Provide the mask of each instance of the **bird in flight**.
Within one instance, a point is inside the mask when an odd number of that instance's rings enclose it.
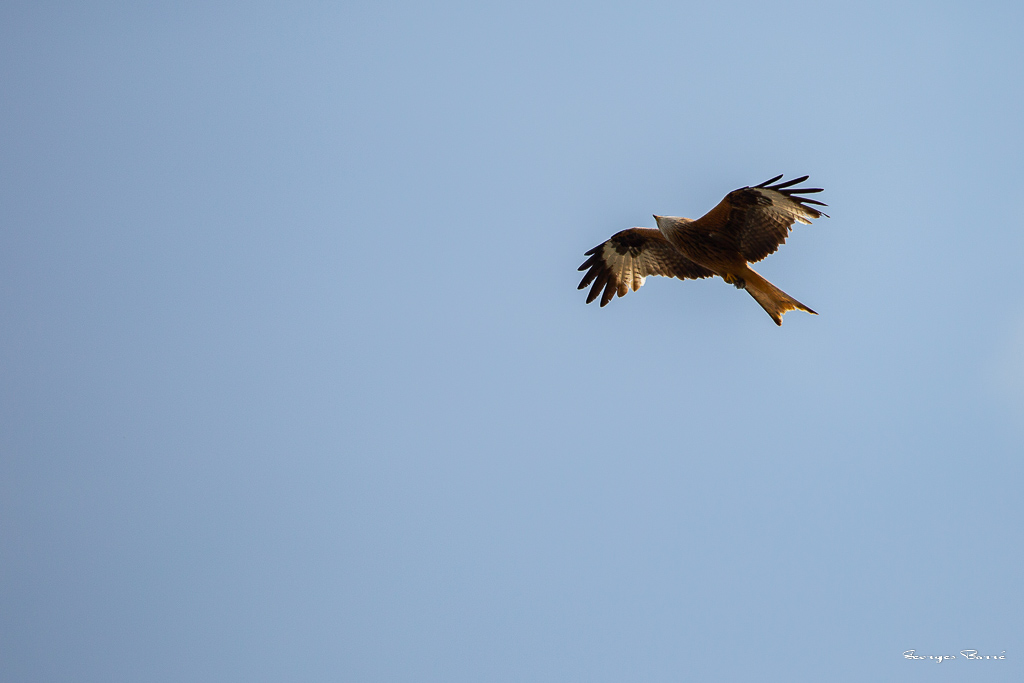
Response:
[[[686,218],[654,215],[658,229],[636,227],[621,231],[584,254],[590,257],[578,269],[586,272],[577,289],[593,284],[587,298],[588,305],[601,294],[601,307],[605,306],[616,294],[621,297],[640,288],[648,275],[675,277],[683,280],[720,276],[725,282],[747,291],[779,326],[786,311],[798,309],[816,315],[814,311],[776,287],[749,267],[749,263],[760,261],[777,250],[789,234],[794,222],[810,224],[812,219],[827,215],[810,205],[827,206],[821,202],[801,196],[821,192],[821,188],[796,188],[810,176],[777,183],[784,176],[780,175],[753,187],[745,187],[731,192],[712,210],[697,220]]]

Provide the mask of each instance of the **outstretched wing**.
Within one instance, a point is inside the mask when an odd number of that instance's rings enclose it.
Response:
[[[577,269],[587,271],[577,289],[582,289],[594,282],[587,298],[587,303],[591,303],[603,289],[603,294],[600,306],[605,306],[615,295],[624,296],[632,288],[635,292],[642,286],[647,276],[651,275],[693,279],[711,277],[714,273],[686,258],[668,242],[658,229],[632,228],[617,233],[605,242],[586,252],[590,258]]]
[[[746,187],[730,192],[714,209],[696,222],[706,226],[710,230],[719,232],[728,237],[747,261],[756,262],[775,252],[785,241],[795,221],[809,225],[811,220],[828,215],[809,205],[826,206],[824,203],[798,195],[822,192],[821,188],[797,188],[793,186],[807,180],[808,176],[774,184],[783,177],[779,175],[754,187]]]

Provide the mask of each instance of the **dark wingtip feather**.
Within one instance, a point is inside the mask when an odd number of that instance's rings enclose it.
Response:
[[[598,269],[598,274],[588,295],[587,300],[588,304],[595,300],[607,283],[608,283],[610,274],[607,270],[602,270]]]
[[[780,190],[784,188],[787,188],[805,181],[809,178],[809,174],[801,177],[782,183],[772,186],[771,189]]]
[[[579,265],[578,271],[582,271],[590,267],[595,263],[598,258],[598,255],[593,255],[588,259],[580,266]]]
[[[609,277],[602,296],[601,307],[603,307],[614,297],[617,292],[617,285],[614,278]]]
[[[586,273],[581,280],[578,286],[578,289],[583,289],[596,277],[597,273],[597,269],[593,268]]]
[[[780,174],[756,186],[757,187],[762,188],[766,187],[772,183],[782,178],[784,174]]]

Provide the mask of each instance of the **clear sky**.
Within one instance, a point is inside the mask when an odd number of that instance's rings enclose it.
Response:
[[[12,681],[330,681],[474,683],[485,681],[1021,681],[1024,673],[1024,300],[1022,289],[1024,150],[1024,5],[1018,2],[739,2],[723,3],[131,3],[3,2],[0,22],[0,679]],[[657,278],[601,310],[576,289],[583,252],[622,228],[654,225],[651,213],[698,217],[734,188],[809,173],[832,217],[802,227],[758,270],[821,315],[791,312],[779,329],[748,295],[717,280],[682,282]],[[1008,658],[967,662],[962,649]],[[956,660],[906,660],[905,650]]]

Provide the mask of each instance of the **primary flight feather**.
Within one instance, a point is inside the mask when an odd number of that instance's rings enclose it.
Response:
[[[821,188],[793,187],[807,180],[808,175],[782,183],[780,175],[753,187],[744,187],[731,192],[712,210],[697,220],[678,217],[654,216],[659,229],[633,228],[616,233],[608,240],[585,253],[589,258],[578,269],[587,271],[579,285],[580,290],[592,284],[586,303],[592,302],[600,295],[602,308],[616,295],[623,296],[631,289],[638,290],[649,275],[694,279],[717,276],[741,289],[746,289],[779,326],[786,311],[798,309],[817,315],[814,311],[777,288],[749,267],[749,263],[760,261],[777,250],[785,240],[795,222],[810,224],[811,220],[827,215],[811,205],[827,206],[821,202],[801,196],[821,192]]]

